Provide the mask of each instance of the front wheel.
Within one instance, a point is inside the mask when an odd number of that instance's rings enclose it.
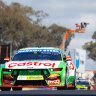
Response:
[[[13,87],[12,90],[15,91],[22,91],[22,87]]]
[[[1,89],[0,87],[1,91],[10,91],[11,87],[1,87]]]
[[[65,85],[64,87],[57,87],[57,90],[65,90],[66,89]]]

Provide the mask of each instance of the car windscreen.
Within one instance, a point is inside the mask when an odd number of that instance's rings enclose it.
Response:
[[[89,82],[84,81],[80,81],[76,83],[78,84],[76,85],[84,85],[89,86]]]
[[[14,56],[12,61],[17,61],[30,60],[61,60],[61,54],[58,52],[21,52],[23,53],[19,53]]]

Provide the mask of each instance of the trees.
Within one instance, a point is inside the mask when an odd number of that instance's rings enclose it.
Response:
[[[39,26],[38,22],[39,24],[39,21],[41,21],[43,17],[47,16],[48,15],[41,11],[36,11],[31,8],[32,7],[27,7],[23,6],[18,3],[13,3],[10,5],[9,6],[4,4],[1,0],[0,2],[0,6],[3,6],[1,7],[0,8],[0,44],[2,44],[11,43],[13,47],[13,49],[17,49],[23,47],[28,46],[28,40],[32,39],[31,37],[37,29],[38,25],[39,27],[38,30],[40,30],[40,28],[43,29]],[[33,20],[32,16],[36,17],[35,18],[35,20]]]
[[[95,31],[92,37],[92,40],[93,38],[96,42],[96,31]]]
[[[11,43],[12,45],[13,50],[16,50],[23,47],[36,47],[40,46],[47,47],[47,46],[52,47],[58,47],[62,41],[62,34],[64,34],[67,28],[60,26],[59,26],[55,24],[51,25],[48,29],[46,26],[43,26],[40,24],[42,20],[43,19],[47,16],[49,15],[47,14],[42,11],[37,11],[30,7],[24,6],[18,3],[12,3],[11,5],[7,5],[0,1],[0,44],[6,44]]]
[[[88,51],[88,56],[94,60],[96,61],[96,60],[96,30],[92,36],[92,39],[95,40],[95,41],[91,41],[86,43],[84,43],[86,44],[82,47]]]
[[[50,28],[48,28],[50,32],[52,35],[53,36],[55,37],[53,37],[56,43],[55,47],[56,46],[60,46],[61,42],[62,44],[63,35],[65,35],[65,33],[67,29],[67,28],[60,26],[56,24],[52,24],[52,25],[48,27]]]

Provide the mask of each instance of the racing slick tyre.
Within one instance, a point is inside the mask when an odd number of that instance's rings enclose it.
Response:
[[[11,87],[1,87],[1,89],[0,87],[1,91],[10,91]]]
[[[57,90],[65,90],[66,89],[65,85],[64,87],[57,87]]]
[[[15,91],[22,91],[22,87],[13,87],[12,90]]]

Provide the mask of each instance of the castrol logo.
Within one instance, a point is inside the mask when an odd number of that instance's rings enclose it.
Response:
[[[27,69],[25,68],[30,69],[42,69],[47,68],[45,69],[52,68],[58,68],[58,67],[60,63],[60,61],[37,61],[39,62],[35,61],[37,62],[31,61],[9,61],[11,62],[7,62],[5,65],[5,68],[12,69]]]
[[[22,63],[11,63],[7,66],[10,68],[18,66],[18,67],[21,66],[52,66],[50,67],[54,68],[55,63],[47,63],[35,62],[24,62]]]

